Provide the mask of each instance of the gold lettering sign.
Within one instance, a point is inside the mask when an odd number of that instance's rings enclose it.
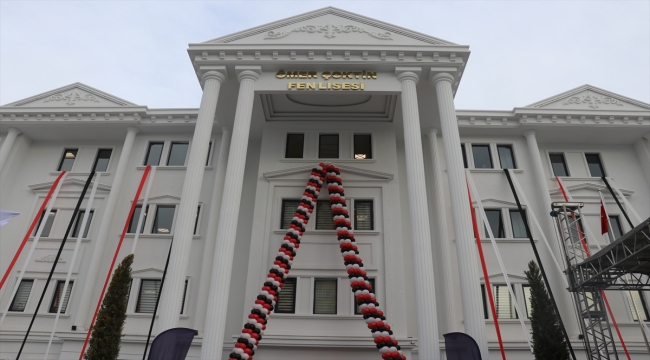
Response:
[[[325,82],[312,82],[308,79],[318,79],[320,75],[315,71],[287,71],[281,70],[276,73],[276,78],[281,79],[304,79],[308,81],[287,82],[287,90],[342,90],[361,91],[365,90],[365,83],[362,81],[353,81],[356,80],[377,79],[377,72],[361,71],[322,71],[320,76]],[[331,80],[341,80],[339,81],[329,81]]]

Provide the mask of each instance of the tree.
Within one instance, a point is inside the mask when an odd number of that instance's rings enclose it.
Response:
[[[538,266],[533,260],[528,263],[529,271],[524,271],[527,279],[530,285],[531,323],[532,331],[533,352],[536,360],[569,360],[570,356],[567,347],[559,321],[558,315],[555,313],[553,305],[547,291]]]
[[[86,360],[113,360],[117,359],[120,349],[120,345],[124,323],[126,319],[126,312],[131,280],[131,266],[135,255],[131,254],[124,258],[114,273],[98,315],[97,320],[92,332],[92,337],[89,344],[89,348],[84,357]]]

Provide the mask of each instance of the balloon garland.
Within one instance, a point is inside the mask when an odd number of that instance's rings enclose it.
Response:
[[[305,190],[278,253],[265,281],[233,350],[229,355],[229,360],[252,360],[267,323],[276,303],[278,294],[281,290],[287,277],[298,248],[307,223],[315,207],[323,182],[327,181],[331,207],[340,247],[356,303],[361,310],[364,319],[372,333],[376,345],[385,360],[406,360],[389,325],[385,321],[385,317],[377,302],[356,245],[348,212],[339,169],[332,165],[321,164],[312,170]]]
[[[355,296],[355,302],[359,307],[367,325],[371,331],[376,345],[384,360],[406,360],[389,324],[385,323],[384,312],[380,309],[366,272],[356,244],[347,208],[345,196],[339,169],[332,165],[326,165],[326,181],[335,225],[341,251],[350,281],[351,290]]]
[[[252,360],[265,329],[269,316],[272,312],[276,303],[278,294],[281,290],[287,277],[298,248],[307,223],[316,205],[317,199],[324,181],[324,163],[312,169],[311,174],[304,192],[278,253],[252,309],[241,333],[235,344],[233,351],[229,355],[229,360]]]

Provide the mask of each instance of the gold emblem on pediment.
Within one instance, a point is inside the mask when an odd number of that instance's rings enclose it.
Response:
[[[75,92],[60,93],[58,94],[51,95],[43,102],[49,102],[54,101],[58,102],[61,101],[65,101],[68,106],[74,105],[78,102],[82,101],[99,102],[99,98],[95,95],[91,94],[81,94],[75,91]]]
[[[270,31],[266,34],[264,39],[270,40],[283,38],[294,32],[318,33],[329,39],[335,38],[338,34],[361,33],[364,33],[381,40],[393,40],[391,32],[377,32],[369,31],[363,28],[353,25],[335,25],[329,22],[325,25],[303,25],[290,30],[282,31]]]

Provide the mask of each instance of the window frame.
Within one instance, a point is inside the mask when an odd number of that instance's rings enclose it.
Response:
[[[43,233],[41,233],[40,238],[49,238],[54,227],[55,222],[59,213],[59,209],[51,208],[50,213],[54,212],[54,216],[52,220],[52,223],[48,232],[45,236]],[[33,233],[32,233],[31,237],[35,237],[38,232],[38,231],[48,209],[44,209],[35,228]],[[47,218],[46,220],[46,226],[47,224]],[[48,215],[48,220],[49,218],[49,213]],[[45,227],[44,230],[45,232]]]
[[[339,133],[332,133],[327,132],[323,133],[319,133],[318,136],[318,159],[341,159],[341,134]],[[321,138],[324,136],[334,136],[334,134],[337,138],[337,156],[335,157],[321,157]]]
[[[100,172],[101,173],[108,173],[111,165],[112,164],[113,156],[115,149],[112,147],[100,147],[96,150],[93,164],[91,170],[95,170],[98,162],[99,158],[100,151],[105,150],[110,150],[111,152],[110,156],[109,156],[107,165],[105,170]]]
[[[326,276],[322,277],[312,277],[312,298],[311,315],[325,315],[334,316],[339,315],[338,312],[339,308],[338,303],[338,297],[339,293],[338,289],[339,277],[329,277]],[[327,280],[336,284],[335,289],[335,296],[334,294],[335,304],[334,313],[316,313],[316,282],[319,280]]]
[[[76,219],[74,221],[73,227],[70,236],[75,239],[79,236],[77,231],[83,221],[83,218],[87,209],[80,209],[77,213]],[[82,239],[87,239],[91,229],[95,214],[95,209],[89,209],[90,214],[89,221],[86,225],[86,229],[83,234]]]
[[[289,278],[285,279],[285,285],[287,280],[293,280],[294,284],[294,288],[292,300],[292,306],[293,312],[280,312],[277,307],[277,303],[276,301],[276,306],[275,313],[278,314],[296,314],[297,312],[297,306],[296,306],[298,294],[298,277],[287,277]],[[278,296],[278,302],[279,302],[282,292],[281,290]]]
[[[368,132],[362,132],[358,133],[354,132],[351,137],[352,139],[352,144],[351,148],[352,152],[351,157],[352,160],[373,160],[374,158],[374,147],[373,134]],[[368,136],[370,142],[369,147],[369,151],[370,157],[368,157],[361,159],[357,159],[356,156],[355,146],[356,142],[356,136]]]
[[[150,224],[150,235],[174,235],[175,221],[177,213],[178,204],[151,204],[154,205],[154,215]],[[158,218],[158,211],[160,207],[165,208],[173,208],[174,210],[169,230],[169,233],[159,232],[154,232],[154,227]]]
[[[501,157],[499,152],[499,148],[503,147],[506,148],[510,148],[511,155],[513,164],[513,167],[507,169],[519,169],[518,164],[517,158],[515,154],[515,148],[514,144],[510,143],[497,143],[495,144],[496,152],[496,157],[498,161],[499,170],[500,169],[504,169],[503,165],[501,161]]]
[[[583,152],[583,157],[590,177],[592,177],[599,178],[603,176],[607,177],[607,172],[604,165],[602,154],[599,152]],[[588,156],[592,156],[593,155],[597,156],[598,160],[598,164],[603,175],[601,176],[595,176],[593,175],[591,170],[590,165],[588,158]]]
[[[153,312],[146,312],[138,311],[138,307],[140,303],[141,298],[143,289],[143,282],[146,281],[158,281],[162,286],[162,279],[160,278],[141,278],[139,279],[138,290],[138,294],[133,311],[136,314],[140,314],[153,315]],[[160,286],[158,286],[157,290],[157,294],[159,297],[160,291]]]
[[[553,177],[559,176],[560,177],[571,177],[571,173],[566,160],[566,156],[564,151],[555,152],[549,151],[547,152],[548,156],[549,164],[552,176]],[[553,165],[553,159],[550,157],[554,155],[558,155],[562,157],[562,164],[563,164],[566,175],[556,175],[554,166]]]
[[[306,136],[305,132],[287,132],[285,138],[284,159],[304,159],[305,157],[305,142]],[[302,135],[302,145],[301,156],[299,157],[288,157],[289,145],[289,137],[293,135]],[[319,141],[320,143],[320,138]]]
[[[512,220],[512,216],[513,212],[516,213],[521,213],[521,216],[524,228],[524,232],[526,232],[526,225],[528,222],[528,213],[525,208],[522,209],[523,213],[517,209],[511,208],[507,208],[508,218],[510,225],[509,227],[511,232],[511,237],[515,239],[525,239],[529,238],[527,233],[522,237],[515,236],[515,233],[514,224]]]
[[[332,228],[330,229],[323,229],[318,227],[318,221],[321,215],[320,214],[319,203],[328,203],[329,205],[329,199],[320,199],[316,201],[316,205],[313,212],[312,217],[316,217],[314,219],[314,230],[319,231],[335,231],[336,227],[334,223],[333,217],[331,213],[331,207],[329,207],[330,211],[329,213],[328,211],[328,218],[332,223]]]
[[[149,202],[147,205],[147,213],[142,225],[144,229],[140,232],[140,236],[144,235],[149,236],[171,236],[174,234],[176,223],[176,219],[178,215],[178,209],[179,205],[178,203],[162,202],[159,203],[155,202]],[[153,232],[153,228],[158,209],[158,207],[174,207],[174,215],[172,221],[170,232],[169,234],[165,233],[157,233]],[[138,219],[134,213],[126,233],[133,237],[136,232],[130,232],[131,228],[131,225],[136,226]],[[140,203],[135,206],[141,207],[143,203]],[[199,230],[201,225],[200,220],[199,221]],[[203,204],[198,204],[202,207]],[[198,235],[197,233],[192,236]],[[201,209],[202,214],[203,209]]]
[[[48,314],[56,314],[58,310],[59,314],[68,314],[67,310],[71,300],[73,296],[73,292],[75,288],[74,285],[75,280],[71,279],[68,284],[68,289],[69,293],[67,296],[67,302],[66,299],[66,294],[62,294],[62,299],[56,311],[52,311],[59,287],[60,284],[62,292],[65,285],[65,280],[57,280],[51,295],[50,305],[48,309]],[[61,313],[61,306],[65,303],[65,308]]]
[[[71,167],[70,166],[70,170],[66,170],[64,171],[73,172],[74,169],[75,171],[75,166],[77,163],[76,161],[79,156],[79,152],[80,148],[78,147],[64,147],[62,152],[59,157],[59,161],[57,166],[56,167],[56,171],[60,172],[64,170],[61,170],[65,157],[67,151],[72,151],[72,150],[76,151],[74,160]]]
[[[523,299],[524,305],[524,310],[526,313],[526,317],[522,320],[526,321],[530,321],[527,315],[528,311],[527,311],[525,295],[523,291],[523,286],[530,286],[526,283],[509,281],[516,299],[520,306],[522,305],[520,299]],[[488,299],[488,295],[486,285],[484,281],[481,281],[481,288],[484,316],[484,321],[494,321],[494,320],[490,304]],[[514,308],[515,318],[498,318],[499,322],[517,321],[518,322],[521,316],[517,310],[514,301],[511,301],[512,307]],[[491,282],[490,284],[493,288],[493,295],[495,286],[505,287],[508,285],[504,282]],[[507,274],[510,278],[513,275]],[[508,290],[508,295],[510,298],[510,293]],[[498,305],[495,302],[495,307]]]
[[[493,153],[491,143],[471,143],[472,161],[473,159],[472,164],[474,169],[484,170],[495,169],[494,165],[495,163],[494,159],[493,158]],[[486,168],[480,167],[476,167],[476,159],[474,156],[474,147],[483,147],[487,148],[488,152],[488,157],[490,161],[490,167]]]
[[[10,305],[7,311],[7,312],[24,313],[25,313],[28,308],[29,303],[35,284],[36,286],[37,279],[28,279],[22,278],[17,291],[13,299],[11,299]],[[22,286],[23,282],[31,282],[31,286],[29,292],[25,301],[24,307],[20,310],[13,310],[16,299],[18,297],[20,289]]]
[[[507,231],[508,227],[505,221],[506,218],[503,213],[503,208],[483,208],[487,216],[487,211],[497,211],[499,212],[501,231],[500,233],[498,228],[496,232],[495,229],[491,229],[495,239],[507,239],[508,235]],[[483,232],[485,237],[489,237],[486,228],[485,223],[483,223]],[[488,223],[489,223],[489,219],[486,219]],[[499,236],[501,234],[504,236]],[[492,227],[491,225],[490,223],[490,227]]]
[[[171,140],[170,139],[169,144],[167,151],[167,155],[165,161],[165,167],[185,167],[187,166],[187,162],[191,149],[191,142],[189,141],[175,140]],[[185,156],[182,165],[169,165],[169,163],[174,145],[187,145],[187,149],[185,153]]]
[[[280,211],[279,226],[279,230],[285,230],[289,229],[290,221],[289,223],[285,228],[283,225],[285,213],[285,202],[294,201],[298,203],[299,204],[300,203],[300,199],[285,198],[281,198],[280,200],[280,204],[281,208]],[[295,210],[294,209],[293,214],[295,214]]]
[[[609,215],[608,223],[608,227],[609,225],[611,231],[608,231],[608,238],[610,239],[610,243],[614,242],[617,239],[612,239],[611,234],[612,233],[614,232],[611,225],[615,221],[621,234],[619,237],[625,234],[625,229],[623,226],[623,222],[620,221],[620,215],[616,214],[614,215]]]
[[[644,313],[639,313],[639,315],[645,315],[646,319],[641,321],[646,323],[650,322],[650,308],[647,306],[649,305],[644,293],[646,291],[636,290],[630,290],[630,292],[637,292],[639,295],[641,303],[641,310]],[[631,321],[635,322],[639,321],[635,318],[635,314],[632,308],[633,303],[634,305],[634,300],[630,293],[625,299],[626,305],[627,310],[630,316]]]
[[[352,201],[351,207],[352,211],[350,215],[353,230],[358,231],[375,231],[375,208],[374,199],[358,198],[354,198],[356,199],[351,199]],[[370,213],[371,229],[358,230],[357,225],[357,220],[356,215],[357,207],[357,201],[364,203],[364,202],[368,202],[371,204],[370,209]]]
[[[466,147],[467,144],[465,143],[461,143],[461,154],[463,162],[464,168],[465,169],[469,169],[469,162]]]

